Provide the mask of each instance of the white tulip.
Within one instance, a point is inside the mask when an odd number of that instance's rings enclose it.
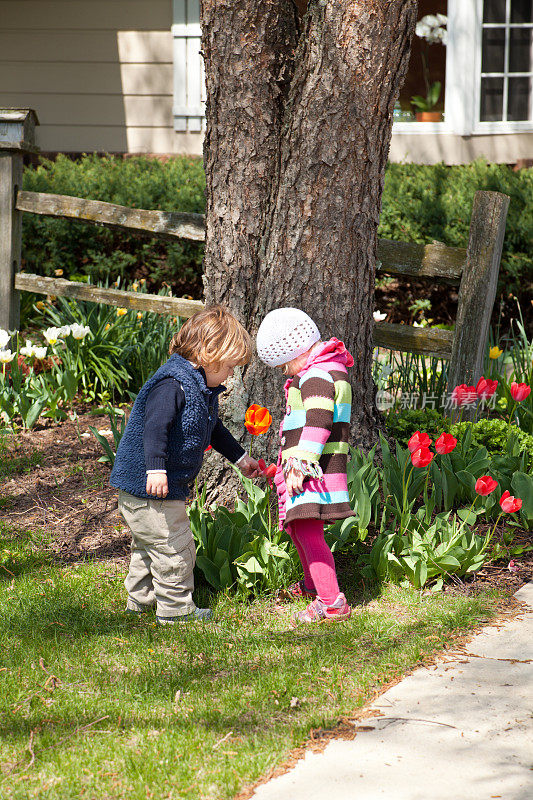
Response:
[[[25,346],[20,348],[20,353],[25,356],[30,357],[34,356],[34,348],[31,341],[30,340],[26,340],[26,344]]]
[[[84,339],[87,334],[91,332],[89,326],[85,326],[75,323],[71,326],[71,334],[75,340],[80,340]]]
[[[373,317],[375,322],[380,322],[384,320],[386,318],[387,314],[379,311],[380,310],[375,310],[377,311],[373,312]]]
[[[43,332],[44,337],[50,345],[55,345],[61,335],[61,329],[56,327],[50,327]]]
[[[2,349],[6,346],[10,339],[10,335],[6,330],[0,329],[0,349]]]
[[[12,353],[10,349],[6,350],[0,350],[0,363],[5,364],[11,362],[15,357],[15,353]]]
[[[67,337],[71,332],[71,326],[69,325],[65,325],[59,328],[59,335],[62,339],[63,338]]]
[[[440,25],[442,26],[446,26],[448,21],[448,17],[446,15],[438,13],[437,15],[436,15]]]
[[[46,356],[47,348],[45,347],[35,347],[33,351],[33,354],[36,359],[41,360],[45,358]]]

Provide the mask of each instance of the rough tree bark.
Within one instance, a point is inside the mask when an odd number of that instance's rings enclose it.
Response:
[[[316,320],[324,339],[334,335],[344,340],[356,360],[351,375],[354,397],[352,427],[354,444],[368,448],[374,443],[379,422],[371,373],[373,306],[377,236],[383,181],[391,134],[393,107],[405,75],[418,0],[311,0],[306,8],[305,0],[201,0],[202,45],[207,77],[207,130],[205,144],[207,236],[204,275],[206,303],[221,302],[228,306],[253,335],[267,311],[282,305],[300,307]],[[243,416],[252,401],[270,407],[275,421],[269,433],[261,436],[261,450],[273,457],[282,410],[282,375],[255,360],[236,380],[236,386],[224,405],[224,419],[235,434],[244,439]],[[219,467],[212,463],[210,485],[218,484],[220,477]]]

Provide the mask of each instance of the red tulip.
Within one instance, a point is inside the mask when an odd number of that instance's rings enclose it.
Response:
[[[469,405],[474,403],[477,398],[476,388],[473,386],[468,386],[465,384],[460,384],[453,389],[451,399],[455,406]]]
[[[498,482],[494,480],[491,476],[485,475],[478,478],[475,484],[475,491],[482,496],[487,496],[498,486]]]
[[[476,386],[476,390],[477,396],[481,399],[486,399],[492,397],[498,385],[498,381],[489,379],[481,376]]]
[[[257,460],[262,473],[266,476],[272,478],[276,473],[277,468],[275,464],[272,464],[267,467],[266,463],[264,459],[261,458]]]
[[[510,494],[507,489],[502,495],[499,502],[502,509],[505,513],[514,513],[520,510],[522,506],[522,499],[516,498]]]
[[[210,445],[207,446],[209,447],[205,448],[205,451],[203,452],[207,452],[212,449],[212,446]]]
[[[411,453],[422,447],[429,448],[432,440],[429,437],[427,433],[423,433],[417,430],[411,437],[408,442],[408,448]]]
[[[419,447],[418,449],[411,453],[411,460],[414,467],[421,468],[426,466],[433,460],[434,454],[426,447]]]
[[[527,398],[531,391],[531,387],[524,383],[519,383],[513,382],[510,387],[510,391],[513,398],[516,402],[520,402]]]
[[[450,434],[442,433],[439,437],[435,442],[435,448],[438,454],[442,454],[449,453],[456,447],[457,443],[457,439]]]
[[[252,404],[247,410],[245,416],[245,426],[249,433],[254,435],[258,435],[266,432],[272,423],[272,417],[267,409],[256,404]]]

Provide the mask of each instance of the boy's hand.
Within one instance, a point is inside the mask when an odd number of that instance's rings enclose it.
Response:
[[[164,473],[155,473],[147,475],[146,490],[147,494],[154,495],[161,498],[165,498],[168,493],[168,484],[167,475]]]
[[[237,466],[244,476],[248,478],[254,478],[261,474],[261,470],[257,461],[250,456],[246,454],[240,461]]]
[[[303,493],[303,487],[304,477],[302,473],[298,470],[290,470],[285,480],[287,491],[290,497]]]

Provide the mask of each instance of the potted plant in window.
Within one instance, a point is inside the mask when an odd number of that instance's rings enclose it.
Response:
[[[425,98],[419,95],[414,96],[410,99],[412,104],[416,109],[416,117],[417,121],[430,122],[440,121],[442,117],[441,112],[433,110],[439,99],[441,91],[441,82],[437,81],[430,85]]]
[[[440,111],[434,111],[440,97],[442,85],[440,81],[431,82],[429,64],[429,46],[433,44],[441,44],[446,47],[447,41],[447,17],[441,13],[434,15],[427,15],[417,22],[415,32],[418,37],[424,40],[424,47],[421,52],[423,75],[426,92],[425,98],[420,95],[416,95],[411,98],[411,103],[416,108],[416,121],[440,121],[442,116]]]

